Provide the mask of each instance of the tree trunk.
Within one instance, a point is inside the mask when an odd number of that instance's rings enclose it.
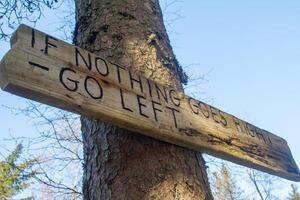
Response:
[[[84,146],[84,155],[85,163],[84,168],[83,187],[84,199],[88,200],[97,199],[138,199],[212,199],[203,158],[199,153],[119,128],[115,126],[88,118],[81,117]],[[186,78],[173,53],[163,22],[158,0],[76,0],[76,26],[74,34],[74,43],[79,46],[102,56],[113,62],[117,63],[160,83],[180,89],[182,83],[186,82]]]

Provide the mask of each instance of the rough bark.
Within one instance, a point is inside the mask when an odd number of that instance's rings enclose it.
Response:
[[[166,143],[98,121],[83,117],[81,117],[84,146],[84,157],[85,161],[83,187],[84,199],[193,199],[212,199],[203,158],[199,153]],[[164,26],[158,0],[76,0],[76,28],[74,34],[74,43],[79,46],[102,56],[113,62],[129,68],[155,81],[181,89],[181,84],[186,82],[186,76],[183,72],[174,55]]]

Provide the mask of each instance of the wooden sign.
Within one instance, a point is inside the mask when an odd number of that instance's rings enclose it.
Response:
[[[218,109],[175,90],[156,83],[130,71],[123,67],[110,62],[99,56],[21,24],[11,40],[12,48],[2,60],[0,70],[0,84],[2,89],[12,93],[66,110],[99,119],[161,140],[206,153],[243,165],[294,181],[300,181],[300,173],[285,140],[275,135],[248,123]]]

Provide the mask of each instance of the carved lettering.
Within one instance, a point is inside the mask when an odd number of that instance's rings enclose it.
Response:
[[[67,76],[67,80],[73,84],[73,86],[68,86],[65,82],[64,75],[66,74],[64,73],[71,72],[74,74],[76,74],[76,71],[72,69],[68,68],[62,68],[60,72],[59,79],[61,83],[67,90],[75,92],[73,91],[77,91],[78,87],[78,85],[79,81],[74,80],[68,77]]]
[[[170,110],[172,114],[174,122],[174,125],[177,129],[178,127],[177,118],[176,117],[176,113],[180,113],[180,111],[174,108],[168,107],[169,106],[165,107]]]
[[[199,113],[199,105],[196,100],[190,97],[188,99],[189,105],[193,113],[198,115]]]
[[[99,57],[95,57],[95,65],[96,69],[100,75],[104,76],[104,77],[109,75],[109,68],[107,63],[105,59],[104,61],[104,59]],[[104,67],[104,72],[100,69],[103,69]]]
[[[171,101],[175,106],[179,107],[181,102],[181,99],[177,96],[176,95],[176,91],[172,89],[169,91],[169,94]]]
[[[228,124],[227,119],[226,121],[225,114],[220,110],[219,109],[219,114],[221,119],[220,120],[221,124],[226,127]]]
[[[87,68],[87,69],[91,70],[92,68],[91,56],[89,52],[88,55],[87,61],[78,49],[79,48],[75,47],[75,58],[76,66],[77,66],[81,65],[79,63],[79,56],[84,63]]]
[[[167,93],[165,88],[164,86],[162,90],[160,87],[160,85],[159,87],[156,83],[155,85],[157,96],[160,102],[161,100],[161,95],[162,97],[165,101],[167,104],[168,102],[168,98]]]
[[[113,63],[112,63],[115,67],[116,65],[117,73],[117,74],[118,81],[121,85],[122,81],[120,69],[127,71],[126,70],[125,68]]]
[[[156,121],[158,121],[157,112],[161,112],[162,114],[163,111],[155,106],[161,106],[162,104],[158,102],[152,101],[152,106],[154,114],[155,120]]]
[[[56,48],[58,47],[54,44],[50,42],[50,38],[51,39],[55,41],[57,41],[57,39],[51,36],[47,35],[45,35],[45,47],[43,51],[44,51],[44,54],[48,54],[48,49],[51,48]]]
[[[135,83],[139,84],[140,90],[143,94],[143,87],[141,79],[142,78],[138,75],[137,74],[138,78],[134,78],[131,72],[129,71],[128,70],[131,84],[131,88],[134,89],[134,83]]]
[[[210,116],[210,113],[208,107],[207,109],[207,105],[203,104],[205,103],[199,102],[199,106],[200,110],[204,117],[205,116],[207,118],[211,117]]]
[[[216,109],[214,107],[210,106],[210,110],[212,115],[213,120],[217,123],[221,123],[220,122],[218,118],[218,113]]]
[[[145,104],[141,101],[145,101],[147,99],[145,97],[138,95],[137,96],[138,106],[139,110],[139,114],[143,116],[144,117],[149,118],[149,116],[144,113],[142,108],[144,107],[145,109],[147,107],[146,104]]]
[[[147,79],[147,81],[149,92],[150,97],[152,97],[152,90],[151,83],[149,79]]]
[[[91,98],[96,99],[101,99],[103,96],[103,90],[99,82],[94,78],[90,76],[88,76],[85,78],[84,85],[85,89],[87,93],[88,93]],[[92,93],[89,88],[89,81],[93,81],[98,87],[97,89],[99,89],[99,94],[97,95],[92,94]]]
[[[35,46],[35,30],[33,29],[31,29],[31,47],[34,48]]]
[[[126,107],[124,97],[123,91],[124,90],[120,89],[120,95],[122,107],[123,109],[129,111],[129,112],[133,112],[133,110],[129,109],[131,108]]]

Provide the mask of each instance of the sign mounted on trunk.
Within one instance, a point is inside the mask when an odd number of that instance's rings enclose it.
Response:
[[[22,24],[15,33],[11,40],[11,49],[1,61],[0,72],[0,85],[2,90],[66,110],[109,122],[124,128],[184,147],[196,150],[246,166],[294,181],[300,181],[300,173],[291,153],[286,141],[279,137],[205,103],[190,97],[179,91],[156,83],[117,64],[108,61],[100,56],[59,40],[46,34]]]

